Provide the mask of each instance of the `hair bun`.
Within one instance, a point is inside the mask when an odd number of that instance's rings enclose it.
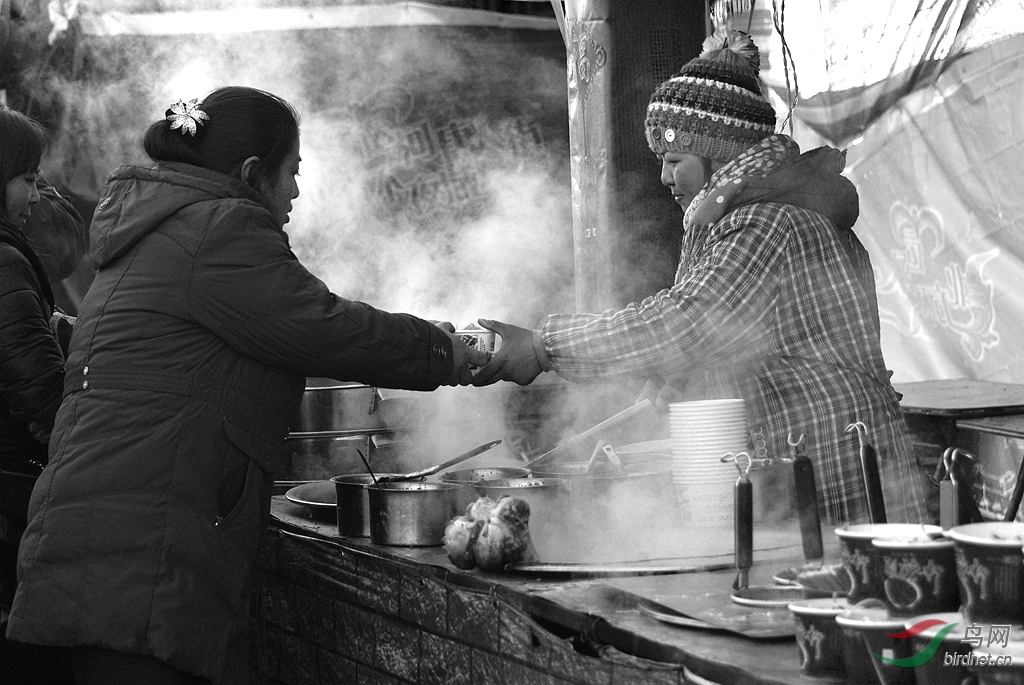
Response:
[[[724,62],[734,67],[743,66],[752,70],[756,75],[760,70],[760,55],[756,45],[747,33],[740,31],[721,28],[703,41],[701,57],[714,61]]]

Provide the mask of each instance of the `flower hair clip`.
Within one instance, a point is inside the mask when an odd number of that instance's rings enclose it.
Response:
[[[180,99],[167,110],[166,119],[171,122],[170,129],[172,130],[180,128],[183,135],[187,133],[194,137],[197,130],[197,125],[201,125],[204,120],[209,120],[209,116],[198,107],[202,104],[195,98],[186,103]]]

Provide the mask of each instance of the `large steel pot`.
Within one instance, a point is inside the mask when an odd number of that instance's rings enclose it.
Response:
[[[368,431],[379,430],[385,427],[381,414],[377,411],[379,400],[376,388],[358,383],[344,383],[324,378],[308,378],[303,396],[296,414],[292,419],[291,426],[292,433],[312,433],[332,431]]]
[[[644,463],[632,465],[624,464],[621,471],[615,471],[610,463],[598,464],[588,473],[588,463],[555,463],[532,472],[535,477],[565,479],[569,485],[572,516],[581,530],[599,534],[613,526],[623,528],[624,521],[634,521],[636,526],[643,526],[652,520],[678,516],[678,503],[670,470],[647,470],[660,468],[660,464]]]
[[[362,472],[366,470],[362,460],[359,455],[360,450],[366,456],[369,452],[369,437],[364,435],[345,436],[308,434],[304,435],[291,434],[286,439],[286,448],[288,457],[286,469],[276,474],[275,479],[281,481],[318,480],[326,480],[335,475]]]
[[[399,546],[439,546],[443,544],[444,531],[448,523],[456,514],[455,492],[460,487],[455,483],[399,481],[366,485],[369,506],[370,528],[370,540],[376,544]]]

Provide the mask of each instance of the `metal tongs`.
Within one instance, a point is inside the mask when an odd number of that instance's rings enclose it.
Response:
[[[863,481],[866,493],[870,523],[877,524],[887,523],[887,519],[879,469],[877,451],[866,439],[867,427],[863,422],[858,421],[848,425],[844,431],[848,433],[857,429],[860,448],[860,458]]]

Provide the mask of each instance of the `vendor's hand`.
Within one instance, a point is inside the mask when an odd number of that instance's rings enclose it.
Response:
[[[521,385],[529,385],[543,370],[534,350],[532,330],[492,320],[481,319],[477,322],[485,328],[501,336],[501,346],[488,363],[476,373],[473,379],[473,386],[485,386],[500,380],[511,381]]]
[[[473,380],[473,369],[484,366],[490,359],[490,353],[470,347],[459,337],[450,332],[446,331],[452,342],[452,355],[453,367],[451,375],[443,384],[449,386],[466,386],[471,384]]]

